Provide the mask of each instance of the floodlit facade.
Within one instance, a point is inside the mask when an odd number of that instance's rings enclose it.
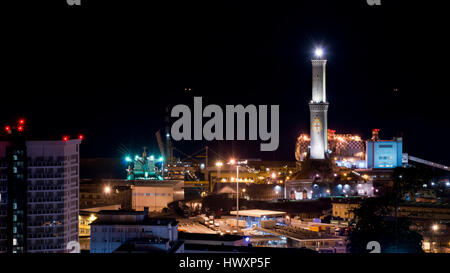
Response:
[[[137,183],[131,187],[132,194],[131,195],[131,199],[132,209],[139,211],[143,211],[147,207],[151,211],[160,211],[167,206],[171,202],[184,199],[184,181],[180,180],[164,180],[162,181],[154,181],[146,183]]]
[[[371,140],[367,141],[367,155],[366,160],[368,168],[394,168],[402,165],[402,152],[403,154],[402,145],[402,138],[396,138],[393,140],[386,141],[380,140]]]
[[[325,155],[328,151],[327,136],[327,113],[329,104],[326,99],[326,64],[327,60],[322,59],[316,55],[317,59],[312,60],[312,99],[309,104],[310,112],[310,154],[312,159],[325,159]]]
[[[328,129],[327,139],[328,149],[331,153],[335,164],[341,167],[354,168],[366,168],[367,166],[365,158],[365,144],[359,135],[347,134],[335,134],[336,131]],[[306,158],[310,150],[311,140],[309,135],[305,134],[301,134],[297,139],[296,145],[295,156],[297,161],[300,162]]]

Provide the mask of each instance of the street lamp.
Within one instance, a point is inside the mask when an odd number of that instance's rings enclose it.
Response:
[[[109,186],[105,186],[104,189],[104,193],[107,194],[111,193],[111,187]]]
[[[432,225],[433,234],[432,238],[433,236],[433,242],[434,240],[433,244],[435,243],[437,244],[437,251],[439,250],[440,246],[440,244],[439,235],[437,234],[439,230],[439,225],[437,224],[433,224],[435,225]],[[432,244],[432,246],[433,248],[432,250],[433,252],[436,248],[435,249]]]
[[[237,232],[239,232],[239,181],[238,183],[239,175],[239,166],[234,159],[231,159],[229,162],[230,165],[235,165],[236,163],[236,191],[237,195],[236,204],[236,218]]]
[[[220,180],[221,174],[221,168],[223,165],[224,164],[220,161],[217,161],[215,165],[216,166],[218,170],[218,175],[217,173],[218,180]]]
[[[158,160],[160,163],[161,161],[161,174],[163,181],[164,179],[164,157],[160,156]]]

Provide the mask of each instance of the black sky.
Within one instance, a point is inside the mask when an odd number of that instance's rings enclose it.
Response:
[[[423,1],[417,4],[407,1],[383,1],[381,6],[368,6],[365,0],[345,1],[244,1],[191,1],[144,4],[139,1],[106,1],[82,0],[82,7],[68,7],[64,1],[23,3],[2,9],[2,94],[1,121],[5,124],[19,116],[27,117],[27,130],[34,137],[59,138],[64,134],[84,133],[86,137],[82,150],[82,157],[122,157],[118,149],[122,144],[135,152],[145,145],[157,153],[155,131],[163,126],[165,105],[192,104],[194,95],[202,96],[204,104],[280,104],[280,148],[275,152],[259,153],[259,142],[235,142],[207,143],[227,157],[232,154],[254,158],[294,160],[295,136],[309,129],[309,112],[307,104],[311,97],[311,56],[314,46],[320,45],[325,48],[327,59],[327,95],[330,105],[328,120],[329,127],[341,133],[356,133],[368,139],[372,128],[381,128],[381,138],[388,139],[403,135],[405,151],[415,156],[450,165],[448,136],[450,132],[448,103],[450,96],[446,85],[448,48],[445,10],[440,1]],[[197,150],[206,143],[189,143],[174,143],[180,149],[190,153]],[[193,88],[193,92],[184,92],[185,87]]]

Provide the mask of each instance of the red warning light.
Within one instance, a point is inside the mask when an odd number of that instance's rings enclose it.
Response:
[[[20,125],[24,125],[25,121],[24,119],[20,119],[19,122]]]
[[[67,136],[63,136],[63,141],[68,141],[69,139],[69,137]]]
[[[11,129],[11,127],[9,126],[5,126],[5,131],[10,131]]]
[[[79,134],[78,138],[81,140],[85,139],[84,138],[84,135],[80,134]]]
[[[24,130],[24,127],[22,126],[18,126],[17,129],[20,133],[21,132]]]

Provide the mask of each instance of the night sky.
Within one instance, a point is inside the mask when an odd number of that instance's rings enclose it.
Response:
[[[141,4],[148,1],[114,1],[82,0],[82,7],[70,7],[63,1],[36,1],[32,4],[23,2],[18,6],[2,8],[2,65],[0,122],[6,125],[18,117],[27,117],[27,130],[32,138],[61,138],[63,134],[85,134],[81,157],[120,157],[123,145],[135,154],[144,146],[156,154],[158,150],[154,133],[164,126],[165,107],[181,103],[193,105],[193,96],[203,96],[203,104],[219,104],[224,108],[226,104],[280,104],[280,146],[276,152],[259,152],[259,141],[185,142],[175,144],[181,151],[194,152],[206,144],[223,155],[276,160],[294,160],[295,137],[302,132],[309,133],[309,113],[308,102],[311,98],[311,57],[315,46],[323,46],[327,59],[327,96],[329,103],[328,126],[340,133],[358,133],[364,138],[370,138],[372,128],[380,128],[382,140],[403,135],[405,151],[412,155],[450,166],[449,88],[443,83],[448,77],[448,67],[447,15],[440,1],[421,1],[419,5],[406,1],[382,1],[382,6],[368,6],[365,0],[269,2],[253,1],[199,1],[168,2],[164,4]],[[193,88],[187,93],[184,88]]]

